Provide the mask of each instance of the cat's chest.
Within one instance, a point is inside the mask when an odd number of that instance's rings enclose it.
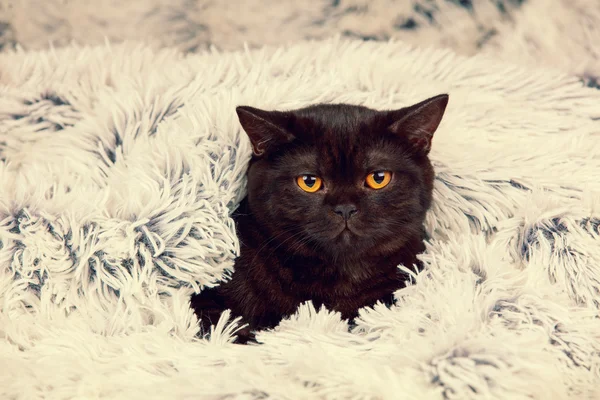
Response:
[[[294,260],[286,264],[278,263],[274,276],[279,290],[290,298],[300,302],[309,300],[330,305],[341,304],[350,302],[351,304],[368,302],[394,290],[399,286],[401,281],[396,269],[387,265],[370,265],[363,263],[349,264],[345,265],[313,262],[304,260]]]
[[[274,252],[265,252],[258,254],[254,249],[242,246],[241,257],[237,260],[233,279],[227,285],[229,295],[233,301],[228,306],[244,317],[255,326],[274,326],[283,316],[294,314],[300,304],[310,300],[317,309],[323,306],[330,310],[340,312],[343,318],[354,318],[360,308],[373,305],[379,300],[388,303],[393,299],[393,293],[402,287],[404,280],[394,259],[380,260],[376,263],[341,264],[325,263],[318,260],[290,255],[281,258]]]

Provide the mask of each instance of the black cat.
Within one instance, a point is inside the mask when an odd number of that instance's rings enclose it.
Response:
[[[192,297],[192,305],[206,333],[224,309],[231,309],[233,316],[239,316],[250,326],[238,334],[238,341],[243,343],[252,337],[252,330],[275,327],[281,319],[294,313],[301,303],[311,299],[317,307],[324,304],[328,309],[341,312],[343,318],[355,318],[360,308],[373,305],[380,300],[391,305],[395,290],[404,287],[407,277],[396,267],[400,264],[410,268],[421,267],[416,255],[423,251],[423,222],[432,199],[434,171],[428,157],[433,135],[442,119],[448,100],[448,95],[439,95],[409,107],[393,111],[378,111],[355,105],[316,105],[292,111],[266,111],[244,106],[237,108],[238,117],[252,144],[253,155],[248,172],[248,194],[234,215],[242,249],[231,280],[213,289],[206,289]]]

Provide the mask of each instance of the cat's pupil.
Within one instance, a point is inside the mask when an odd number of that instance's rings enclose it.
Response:
[[[381,184],[384,181],[385,177],[385,173],[383,172],[377,172],[373,174],[373,178],[374,180],[377,184]]]
[[[312,188],[316,183],[316,177],[307,175],[303,176],[304,183],[310,188]]]

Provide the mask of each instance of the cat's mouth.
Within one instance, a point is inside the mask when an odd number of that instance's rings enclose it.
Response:
[[[336,236],[336,239],[340,239],[344,241],[345,242],[349,242],[353,238],[357,236],[358,236],[354,230],[347,224],[345,224],[345,225]]]

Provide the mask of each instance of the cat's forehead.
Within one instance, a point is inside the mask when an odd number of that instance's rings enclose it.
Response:
[[[378,112],[361,106],[345,105],[321,105],[301,110],[298,114],[299,120],[297,136],[302,141],[314,144],[315,148],[321,152],[323,156],[328,156],[334,159],[345,154],[357,153],[368,144],[370,139],[377,131],[374,127]]]
[[[361,138],[367,140],[359,140],[351,134],[344,136],[340,135],[334,139],[326,140],[324,145],[320,145],[313,147],[314,160],[321,168],[329,170],[356,170],[360,171],[373,167],[385,165],[394,165],[402,163],[404,158],[402,149],[395,144],[388,141],[382,140],[376,136],[375,137]]]
[[[354,173],[361,174],[372,169],[386,168],[393,168],[403,165],[407,159],[402,148],[391,142],[374,138],[363,141],[354,140],[353,134],[349,133],[345,135],[324,135],[322,140],[308,144],[302,144],[284,157],[283,163],[293,172],[299,171],[325,174],[331,177],[338,175],[343,176]]]
[[[295,112],[296,116],[300,118],[302,124],[308,128],[311,127],[317,130],[330,131],[356,130],[362,125],[371,123],[375,117],[379,114],[379,112],[359,105],[337,104],[323,104],[300,109]]]
[[[295,134],[297,147],[294,153],[288,161],[307,171],[317,169],[323,173],[327,172],[333,174],[353,171],[362,172],[366,169],[383,165],[390,165],[399,161],[396,157],[399,148],[394,144],[390,142],[385,123],[380,112],[360,106],[344,105],[319,105],[296,111],[297,121]]]

